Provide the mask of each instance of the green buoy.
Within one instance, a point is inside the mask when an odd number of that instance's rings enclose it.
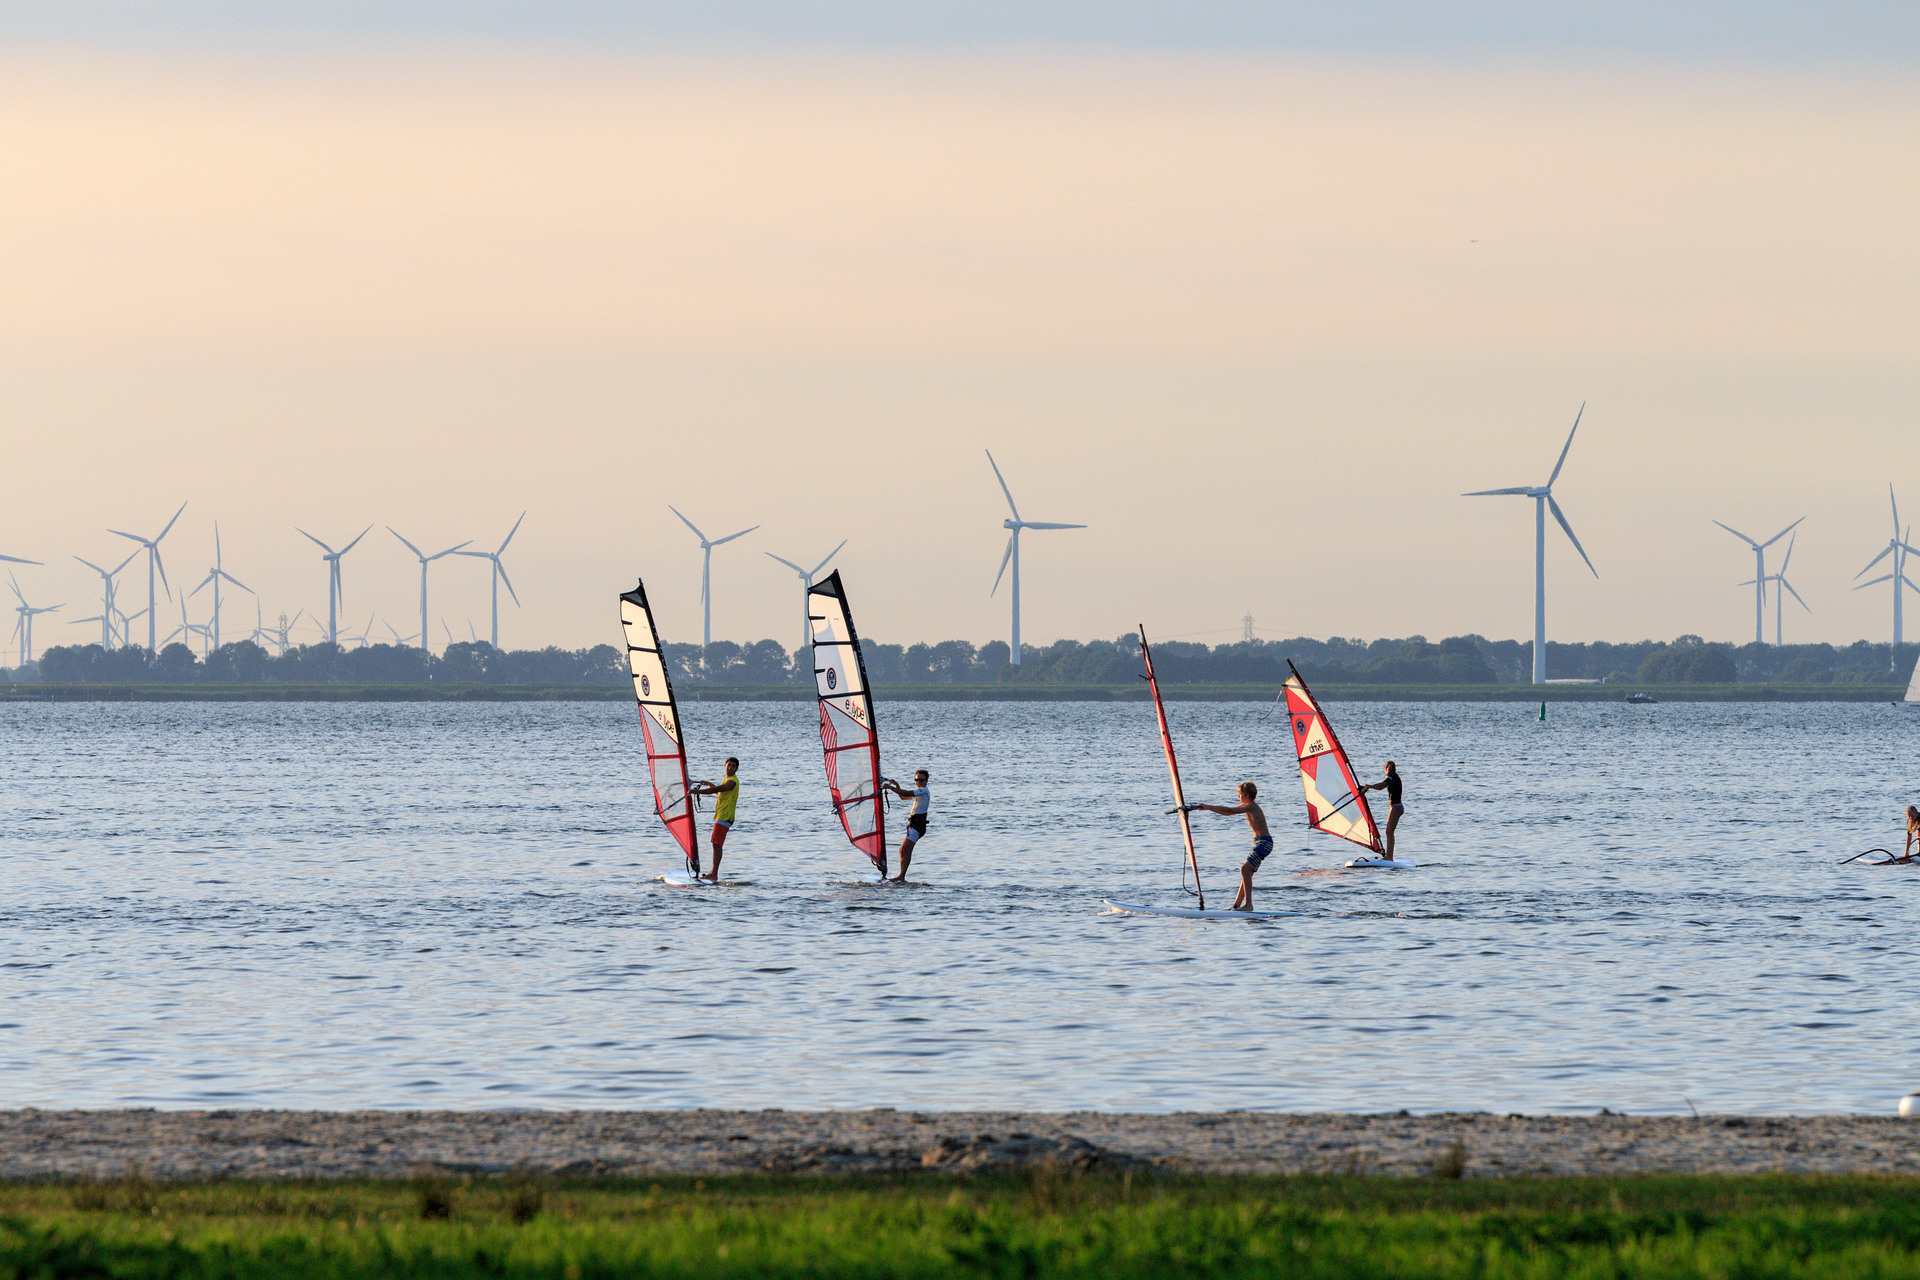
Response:
[[[1541,704],[1538,719],[1543,723],[1547,717],[1547,703],[1543,700]]]

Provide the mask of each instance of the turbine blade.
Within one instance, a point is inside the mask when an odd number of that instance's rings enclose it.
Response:
[[[457,552],[470,545],[472,540],[468,540],[442,551],[431,556],[423,557],[428,561],[436,560],[450,554]]]
[[[1856,580],[1867,572],[1896,549],[1897,543],[1891,543],[1884,548],[1860,571],[1855,576]]]
[[[172,599],[170,587],[164,566],[164,562],[155,543],[148,546],[163,586],[169,599]]]
[[[1893,579],[1894,575],[1890,573],[1871,580],[1867,582],[1856,585],[1854,590],[1864,589]]]
[[[0,561],[22,564],[38,565],[42,563],[22,558],[0,555]]]
[[[1777,573],[1783,576],[1789,564],[1794,547],[1797,543],[1797,533],[1790,541]]]
[[[317,538],[303,530],[296,527],[296,531],[299,532],[317,545],[321,546],[323,550],[329,555],[334,554],[333,549],[329,546]]]
[[[388,530],[412,552],[419,558],[424,560],[426,558],[419,550],[416,546],[395,531],[391,526],[387,526]]]
[[[1897,505],[1891,481],[1889,487],[1889,493],[1894,529],[1894,535],[1896,539],[1900,538],[1900,523],[1898,518]]]
[[[1571,528],[1569,523],[1553,498],[1549,493],[1547,500],[1550,511],[1596,578],[1597,572]]]
[[[771,558],[795,571],[798,574],[804,577],[806,576],[806,571],[796,564],[770,552],[766,553]]]
[[[1779,578],[1779,585],[1795,598],[1794,599],[1801,604],[1804,610],[1811,613],[1811,609],[1787,580],[1783,576]]]
[[[1580,421],[1584,411],[1584,401],[1576,415],[1576,420],[1550,477],[1546,487],[1550,489],[1560,473],[1569,451]]]
[[[75,555],[73,558],[102,575],[103,577],[108,576],[105,570],[82,557]]]
[[[241,589],[255,594],[252,589],[232,576],[221,570],[219,576],[233,585]]]
[[[502,580],[507,586],[516,606],[520,606],[516,593],[504,567],[497,558],[494,558],[494,567]]]
[[[509,544],[512,540],[528,512],[524,511],[497,550],[496,555],[503,554]]]
[[[1752,548],[1758,550],[1761,546],[1746,535],[1717,520],[1711,522],[1740,538],[1747,543]]]
[[[1803,516],[1772,537],[1764,543],[1760,544],[1761,548],[1772,545],[1780,537],[1784,536],[1793,529],[1807,517]]]
[[[152,541],[157,543],[165,538],[178,519],[187,504],[183,502],[182,506],[176,512],[163,529]]]
[[[20,601],[22,606],[26,606],[27,603],[15,579],[10,573],[9,578],[12,591]]]
[[[842,543],[837,546],[833,551],[816,566],[812,573],[817,574],[837,555],[839,550],[843,549],[846,544],[847,540],[843,539]]]
[[[206,579],[205,579],[188,594],[191,595],[196,595],[208,585],[216,580],[216,573],[210,572]]]
[[[217,520],[215,524],[216,548],[216,569],[223,563],[222,556],[220,535]]]
[[[141,552],[137,550],[124,559],[112,572],[115,577],[128,566]]]
[[[714,541],[709,545],[718,546],[731,541],[754,531],[761,526],[754,526]]]
[[[997,593],[997,588],[1003,577],[1013,552],[1018,531],[1016,530],[1010,535],[1003,558],[992,589],[990,593],[990,597]]]
[[[992,457],[990,450],[986,450],[986,454],[1009,504],[1010,509],[1016,522],[1020,520],[1020,516],[1011,494],[1002,474],[998,471],[997,464]]]
[[[140,543],[145,546],[149,540],[137,535],[116,530],[109,529],[108,532],[121,536]]]
[[[699,537],[704,545],[706,542],[705,535],[686,517],[669,503],[669,509],[691,530]]]
[[[359,535],[338,553],[342,557],[349,551],[370,531],[372,526],[370,525]]]
[[[1459,496],[1487,496],[1528,495],[1532,492],[1530,488],[1523,486],[1465,493]]]
[[[1079,524],[1027,522],[1022,522],[1024,528],[1044,530],[1057,530],[1086,528],[1087,526]]]

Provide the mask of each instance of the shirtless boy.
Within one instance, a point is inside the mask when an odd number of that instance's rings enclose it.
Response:
[[[710,873],[706,878],[718,883],[724,842],[736,819],[737,803],[739,797],[738,758],[728,757],[725,762],[725,778],[718,784],[706,781],[697,782],[688,793],[695,796],[717,796],[711,838],[712,859]],[[696,864],[695,875],[699,875]]]
[[[1256,802],[1257,788],[1255,783],[1248,781],[1238,785],[1240,803],[1231,807],[1195,803],[1191,809],[1208,811],[1225,816],[1245,815],[1253,837],[1252,851],[1240,869],[1241,877],[1240,888],[1229,909],[1239,911],[1252,911],[1253,877],[1273,849],[1273,841],[1262,810]]]
[[[926,834],[930,806],[929,771],[922,769],[915,772],[913,789],[904,788],[889,778],[882,785],[899,797],[913,802],[913,808],[908,820],[907,830],[899,848],[899,874],[894,877],[895,883],[904,883],[917,841]]]

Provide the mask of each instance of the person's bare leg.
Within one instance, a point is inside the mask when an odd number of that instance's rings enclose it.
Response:
[[[913,851],[913,841],[903,840],[898,853],[900,864],[900,871],[894,878],[895,882],[900,883],[905,882]]]
[[[1241,871],[1241,880],[1239,888],[1229,910],[1242,911],[1250,911],[1252,907],[1252,884],[1254,872],[1249,865],[1243,864]]]
[[[1384,834],[1385,856],[1386,860],[1394,860],[1395,836],[1395,830],[1401,814],[1397,811],[1390,811]]]
[[[722,856],[722,847],[716,843],[712,849],[711,871],[708,879],[717,883],[720,877],[720,867]]]

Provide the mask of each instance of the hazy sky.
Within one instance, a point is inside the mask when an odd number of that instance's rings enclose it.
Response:
[[[715,553],[716,636],[798,638],[797,582],[764,552],[813,563],[838,541],[860,627],[877,639],[1005,638],[1006,591],[989,600],[1007,513],[982,451],[992,447],[1027,518],[1089,524],[1024,540],[1026,640],[1115,635],[1144,620],[1155,635],[1229,640],[1248,611],[1264,635],[1530,634],[1531,504],[1459,492],[1544,481],[1581,401],[1587,416],[1556,492],[1602,577],[1550,531],[1549,622],[1553,639],[1751,638],[1751,554],[1710,519],[1765,537],[1802,514],[1787,639],[1887,638],[1891,599],[1850,579],[1889,536],[1888,481],[1920,516],[1920,261],[1918,10],[1897,6],[1697,5],[1677,24],[1654,6],[1327,6],[1277,18],[1264,6],[706,6],[696,27],[665,6],[15,3],[0,11],[0,423],[0,552],[49,562],[18,573],[32,601],[95,613],[94,576],[69,557],[111,557],[191,501],[164,550],[176,585],[204,577],[219,520],[230,571],[261,592],[267,613],[325,610],[325,569],[295,523],[331,541],[375,528],[345,563],[347,614],[412,627],[418,568],[382,525],[421,543],[496,542],[528,510],[507,562],[525,607],[502,613],[507,645],[616,641],[615,594],[644,574],[674,638],[698,639],[699,551],[669,501],[715,535],[763,526]],[[435,565],[434,623],[486,626],[485,564]],[[40,644],[94,637],[44,616]]]

